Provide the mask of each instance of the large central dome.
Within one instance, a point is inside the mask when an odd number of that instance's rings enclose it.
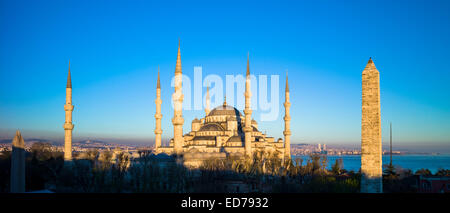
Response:
[[[208,115],[209,116],[218,116],[225,115],[238,116],[242,116],[242,114],[235,108],[231,106],[228,105],[227,106],[225,102],[224,104],[213,109]]]

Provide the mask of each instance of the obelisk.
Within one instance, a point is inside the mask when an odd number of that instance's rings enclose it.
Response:
[[[13,193],[24,193],[25,191],[25,149],[24,140],[19,130],[17,130],[14,138],[12,142],[11,168],[10,185],[10,192]]]
[[[374,64],[371,57],[362,73],[362,112],[361,135],[361,171],[362,175],[361,180],[361,193],[382,193],[382,151],[381,128],[380,99],[380,84],[379,73]]]

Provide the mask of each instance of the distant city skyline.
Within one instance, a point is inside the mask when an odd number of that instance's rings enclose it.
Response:
[[[154,143],[155,90],[158,65],[161,71],[163,141],[173,136],[171,99],[174,89],[170,84],[175,68],[178,39],[181,39],[181,53],[183,73],[193,79],[194,66],[202,66],[203,75],[216,74],[225,80],[225,75],[245,75],[247,51],[249,52],[252,75],[279,75],[279,90],[283,101],[285,71],[289,70],[291,98],[291,116],[292,144],[313,143],[359,145],[361,134],[361,74],[370,56],[380,73],[381,97],[381,117],[383,145],[389,144],[389,122],[393,123],[393,147],[420,147],[450,152],[450,84],[450,74],[447,62],[450,57],[450,29],[444,26],[450,26],[450,3],[446,1],[434,1],[427,3],[420,1],[397,2],[383,1],[371,2],[353,1],[317,3],[282,2],[278,3],[231,3],[218,6],[208,1],[200,4],[137,2],[124,8],[117,2],[29,2],[26,8],[15,1],[1,1],[0,9],[0,56],[0,137],[12,138],[18,128],[25,138],[37,138],[63,139],[65,89],[69,59],[72,73],[74,141],[85,138]],[[255,111],[253,116],[260,128],[276,138],[282,138],[284,112],[281,101],[278,120],[263,122],[258,121],[260,111]],[[183,110],[185,121],[182,132],[189,132],[191,120],[205,116],[203,110]],[[235,103],[237,98],[244,95],[235,93]]]

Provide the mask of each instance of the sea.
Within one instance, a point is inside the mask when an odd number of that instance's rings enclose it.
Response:
[[[405,155],[393,155],[392,157],[393,165],[397,168],[410,169],[414,172],[422,168],[429,169],[433,174],[440,169],[450,169],[450,155],[430,155],[409,154]],[[356,172],[359,171],[361,164],[361,155],[327,155],[328,163],[328,168],[331,169],[332,165],[335,164],[336,160],[341,158],[343,162],[343,168],[348,171],[352,170]],[[296,158],[303,158],[303,166],[311,158],[308,156],[293,156],[294,163]],[[383,165],[388,164],[390,159],[389,155],[383,155],[382,159]]]

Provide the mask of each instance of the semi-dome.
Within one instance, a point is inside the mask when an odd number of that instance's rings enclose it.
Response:
[[[224,129],[221,125],[214,123],[210,123],[206,125],[201,127],[199,131],[224,131]]]
[[[227,105],[224,104],[224,105],[219,106],[213,109],[208,115],[209,116],[216,116],[227,115],[242,116],[242,114],[235,108],[231,106]]]
[[[242,136],[238,135],[234,136],[233,136],[228,139],[227,142],[243,142],[244,140],[244,138]]]

